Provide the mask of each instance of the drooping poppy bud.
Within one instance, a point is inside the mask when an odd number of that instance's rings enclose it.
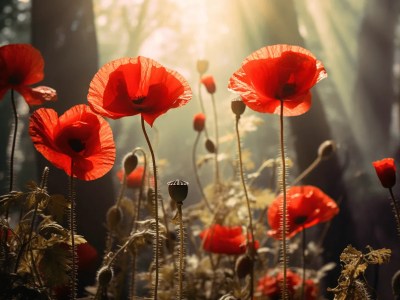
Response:
[[[215,144],[209,139],[207,139],[205,143],[205,146],[208,152],[211,153],[215,153],[216,147],[215,149]]]
[[[188,182],[181,180],[177,180],[171,181],[167,183],[168,185],[168,189],[170,197],[177,203],[180,204],[186,199],[188,192]]]
[[[206,118],[204,114],[203,113],[199,113],[195,115],[193,121],[193,126],[195,131],[200,132],[204,130],[205,124],[205,120]]]
[[[396,181],[396,170],[395,163],[393,158],[384,158],[384,159],[377,161],[373,162],[372,164],[374,167],[378,177],[380,180],[383,187],[387,188],[391,188],[395,185]]]
[[[330,140],[327,140],[322,143],[321,144],[318,149],[318,157],[323,160],[327,159],[336,152],[336,144],[334,141]]]
[[[208,70],[209,62],[206,60],[198,60],[197,63],[197,71],[199,72],[200,76],[204,74]]]
[[[231,108],[234,114],[235,113],[237,117],[238,116],[242,115],[245,110],[246,106],[244,103],[241,98],[237,98],[239,99],[232,100],[231,103]]]
[[[108,210],[106,216],[106,220],[108,227],[111,231],[115,231],[120,224],[122,223],[123,219],[123,213],[122,209],[118,206],[116,205],[112,205]]]
[[[247,254],[245,254],[241,256],[236,260],[235,269],[235,271],[238,278],[241,279],[245,278],[251,271],[253,267],[253,259]]]
[[[113,269],[106,266],[105,266],[101,268],[100,269],[97,274],[97,280],[100,286],[106,286],[110,283],[112,278],[113,278]]]
[[[136,155],[133,153],[128,153],[123,159],[123,164],[125,173],[127,176],[136,168],[138,163],[138,159]]]
[[[206,88],[208,93],[213,94],[216,92],[216,87],[214,77],[211,75],[205,75],[201,77],[201,82]]]

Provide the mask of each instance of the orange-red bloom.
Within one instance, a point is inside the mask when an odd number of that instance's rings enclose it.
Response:
[[[293,186],[287,190],[287,200],[288,224],[287,229],[288,231],[287,238],[293,237],[297,233],[306,228],[313,226],[319,223],[328,221],[340,212],[336,202],[318,188],[314,186]],[[275,238],[281,238],[281,226],[280,226],[282,215],[283,195],[281,194],[272,202],[268,210],[268,222],[271,228],[268,232],[269,235]]]
[[[28,87],[31,85],[40,82],[44,77],[44,61],[42,56],[38,50],[28,44],[11,44],[0,47],[0,99],[2,99],[8,90],[12,89],[21,94],[29,105],[40,105],[47,101],[53,101],[57,99],[56,91],[48,87],[42,86],[34,88]]]
[[[283,279],[283,272],[275,273],[273,274],[268,274],[260,278],[257,285],[257,291],[261,293],[262,296],[268,296],[268,299],[275,300],[280,299],[281,293],[281,286]],[[292,298],[296,295],[300,295],[301,291],[302,281],[299,275],[295,273],[288,269],[287,274],[287,291],[289,295],[290,299],[298,299],[296,298]],[[307,300],[313,300],[317,299],[318,295],[318,289],[314,281],[308,278],[305,282],[304,299]]]
[[[321,62],[317,60],[311,52],[298,46],[284,45],[274,45],[262,48],[256,51],[246,58],[239,69],[232,75],[229,81],[228,88],[233,91],[241,95],[243,100],[248,107],[258,112],[280,114],[281,100],[283,104],[283,116],[295,116],[300,115],[308,111],[311,106],[311,96],[310,89],[319,81],[327,76],[325,69]]]
[[[115,159],[115,147],[112,132],[109,124],[101,117],[92,112],[88,106],[84,105],[76,105],[59,117],[54,110],[42,108],[34,112],[30,119],[29,133],[36,148],[40,153],[56,167],[62,169],[69,175],[71,174],[71,159],[73,162],[73,175],[78,178],[87,181],[99,178],[106,174],[112,167]]]
[[[213,94],[216,92],[216,87],[214,77],[211,75],[205,75],[201,77],[201,83],[205,86],[208,93]]]
[[[166,68],[154,60],[140,56],[135,58],[123,58],[112,61],[104,65],[95,75],[90,84],[88,96],[88,100],[91,107],[94,111],[106,117],[117,119],[122,117],[140,114],[148,124],[152,125],[155,119],[159,116],[165,113],[170,109],[182,106],[188,102],[192,97],[192,93],[188,83],[182,76],[175,71]]]
[[[204,250],[214,253],[236,255],[245,253],[246,251],[247,238],[242,232],[242,227],[236,226],[231,227],[214,224],[210,228],[203,230],[200,234],[200,236],[203,241],[203,246]],[[260,246],[256,240],[255,245],[256,249]]]
[[[205,116],[203,113],[199,113],[194,116],[193,123],[194,130],[200,132],[204,130],[206,117]]]
[[[396,168],[395,163],[393,158],[384,158],[384,159],[377,161],[376,161],[372,163],[375,169],[377,175],[380,180],[383,187],[387,188],[391,188],[395,185],[396,181]]]
[[[138,188],[140,187],[142,183],[142,179],[144,171],[144,167],[142,166],[137,166],[127,177],[127,186],[131,188]],[[117,172],[117,176],[121,183],[123,181],[124,171],[125,170],[121,169]]]

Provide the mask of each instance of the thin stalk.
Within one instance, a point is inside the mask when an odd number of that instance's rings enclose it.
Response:
[[[192,154],[192,158],[193,168],[196,180],[196,182],[198,186],[202,196],[202,198],[207,207],[210,213],[212,211],[211,207],[207,198],[205,194],[199,177],[198,170],[196,163],[196,151],[199,140],[201,133],[202,132],[198,132],[195,142],[193,146]]]
[[[312,172],[319,164],[322,160],[320,156],[318,156],[299,176],[293,181],[292,186],[296,184],[302,180]]]
[[[216,184],[218,187],[220,183],[219,166],[218,160],[219,144],[219,139],[218,124],[218,120],[216,107],[214,94],[211,94],[212,103],[213,107],[215,134],[215,179]]]
[[[16,143],[16,140],[18,128],[18,116],[15,102],[14,91],[15,90],[11,89],[11,99],[12,107],[14,118],[14,128],[13,135],[11,152],[10,159],[10,175],[9,173],[10,179],[9,192],[13,191],[14,171],[14,159]],[[6,219],[8,219],[8,214],[9,212],[7,208],[6,215]]]
[[[178,279],[178,284],[179,282],[178,289],[178,299],[181,300],[183,299],[183,282],[184,262],[185,249],[184,246],[184,233],[182,211],[182,203],[177,203],[177,207],[179,224],[179,258]]]
[[[198,91],[199,91],[198,93],[199,99],[201,110],[204,115],[206,115],[206,112],[204,106],[201,90],[201,75],[200,78],[198,85]],[[209,138],[206,126],[204,129],[204,130],[206,138],[207,139]]]
[[[253,263],[254,261],[255,247],[254,232],[250,202],[244,177],[241,146],[240,136],[238,124],[239,124],[240,115],[236,115],[236,121],[235,125],[237,140],[238,150],[238,154],[241,180],[245,196],[249,219],[249,226],[251,238],[251,243],[248,243],[250,251],[250,257]],[[252,262],[250,273],[250,299],[253,299],[254,289],[254,266]]]
[[[156,226],[155,255],[155,280],[154,285],[153,296],[154,300],[158,299],[158,291],[159,271],[159,255],[160,251],[159,247],[160,241],[159,222],[158,209],[158,194],[157,171],[155,157],[153,149],[149,138],[145,128],[144,119],[142,115],[141,120],[141,124],[143,132],[151,154],[152,162],[153,166],[154,182],[154,210]]]
[[[70,299],[76,299],[76,275],[77,277],[76,270],[77,266],[76,257],[76,248],[74,239],[75,229],[76,228],[75,221],[75,193],[74,188],[73,165],[73,160],[71,157],[71,170],[69,184],[69,190],[70,206],[71,204],[70,210],[69,221],[71,238],[72,258],[72,271],[70,287],[71,292]]]
[[[286,164],[285,159],[284,136],[283,111],[283,100],[281,100],[280,113],[280,145],[281,157],[282,179],[283,205],[282,210],[282,224],[283,228],[282,233],[282,256],[283,254],[282,261],[283,274],[282,291],[282,299],[285,300],[287,299],[287,265],[288,261],[287,246],[287,215],[286,178]]]
[[[391,197],[392,202],[395,214],[395,216],[397,227],[398,234],[400,235],[400,211],[399,206],[397,202],[393,193],[392,188],[389,188],[389,192]]]
[[[302,266],[302,278],[301,295],[301,299],[304,300],[305,292],[305,280],[306,268],[305,264],[306,256],[306,234],[304,224],[302,227],[302,262],[301,260]]]

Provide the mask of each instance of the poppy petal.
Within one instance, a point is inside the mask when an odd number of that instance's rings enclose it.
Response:
[[[31,106],[41,105],[47,102],[52,102],[57,100],[57,92],[53,89],[49,87],[43,86],[39,86],[34,88],[30,88],[25,86],[24,87],[20,87],[17,91],[21,94],[27,103]]]

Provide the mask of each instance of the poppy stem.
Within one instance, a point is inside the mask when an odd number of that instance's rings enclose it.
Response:
[[[306,261],[305,263],[306,257],[306,234],[304,224],[302,227],[302,279],[301,294],[301,298],[302,300],[304,299],[305,291],[305,281],[306,267],[305,268]]]
[[[399,206],[393,193],[393,192],[392,188],[389,188],[389,192],[391,197],[393,207],[395,214],[396,223],[397,227],[397,231],[400,236],[400,211]]]
[[[283,254],[282,261],[283,274],[282,291],[282,299],[284,300],[288,299],[287,288],[287,265],[288,261],[287,246],[287,208],[286,185],[286,162],[285,158],[284,137],[283,110],[284,106],[283,104],[283,100],[281,100],[280,111],[280,142],[281,162],[281,166],[282,176],[281,178],[283,198],[282,217],[282,256]]]
[[[184,262],[185,249],[184,244],[184,232],[182,212],[182,203],[177,203],[178,218],[179,224],[179,258],[178,279],[178,283],[179,281],[178,290],[178,299],[181,300],[183,299],[183,282]]]
[[[219,145],[219,139],[218,124],[218,120],[216,107],[214,94],[211,94],[212,103],[213,107],[215,134],[215,182],[218,188],[220,184],[219,167],[218,159]]]
[[[208,200],[205,194],[199,177],[198,170],[196,162],[196,151],[199,140],[201,133],[202,132],[198,132],[195,142],[193,146],[192,156],[192,160],[194,172],[197,184],[201,193],[202,198],[207,207],[210,213],[212,210]]]
[[[76,299],[76,274],[77,268],[76,257],[76,253],[75,238],[74,236],[76,228],[75,219],[75,191],[74,187],[73,166],[73,160],[71,157],[71,169],[69,181],[69,188],[70,208],[69,221],[71,240],[72,268],[71,273],[70,290],[71,292],[70,299]]]
[[[152,160],[154,177],[154,210],[156,226],[156,239],[154,244],[155,250],[155,275],[153,295],[154,300],[158,299],[158,293],[159,271],[160,239],[159,225],[158,204],[158,194],[157,171],[155,157],[153,149],[148,135],[145,128],[144,119],[142,115],[141,120],[141,124],[144,135],[150,151]]]
[[[248,213],[249,219],[249,226],[251,238],[251,242],[248,245],[251,261],[252,261],[250,271],[250,299],[253,299],[254,289],[254,263],[255,245],[254,232],[250,202],[244,177],[241,146],[239,128],[238,124],[239,124],[240,115],[236,114],[236,121],[235,126],[237,139],[238,151],[239,164],[241,181],[242,182],[243,190],[245,195]]]
[[[132,219],[131,229],[132,228],[134,228],[134,232],[136,232],[138,227],[138,221],[140,217],[140,211],[142,199],[143,195],[144,183],[146,177],[147,163],[147,159],[145,151],[142,148],[138,147],[132,151],[132,155],[140,151],[144,158],[144,168],[142,176],[141,186],[140,186],[138,199],[136,215],[134,219]],[[135,283],[136,265],[136,259],[137,253],[135,248],[135,252],[132,255],[132,270],[131,274],[130,291],[129,290],[130,295],[130,299],[133,299],[135,295],[135,291],[136,287],[135,288],[136,281]]]
[[[302,180],[312,172],[319,164],[322,160],[320,156],[318,156],[299,176],[293,181],[292,186],[295,185]]]
[[[11,89],[11,99],[12,107],[14,118],[14,127],[12,143],[10,159],[10,180],[9,191],[10,193],[13,189],[14,173],[13,175],[14,169],[14,157],[16,144],[16,140],[18,128],[18,116],[15,102],[14,91],[15,90]],[[6,219],[8,219],[8,214],[9,212],[7,208],[6,215]]]
[[[200,105],[202,113],[205,115],[206,115],[206,114],[203,101],[201,90],[201,77],[200,75],[200,79],[198,84],[199,98]],[[207,133],[207,129],[205,126],[204,130],[206,139],[209,139],[208,132]]]

